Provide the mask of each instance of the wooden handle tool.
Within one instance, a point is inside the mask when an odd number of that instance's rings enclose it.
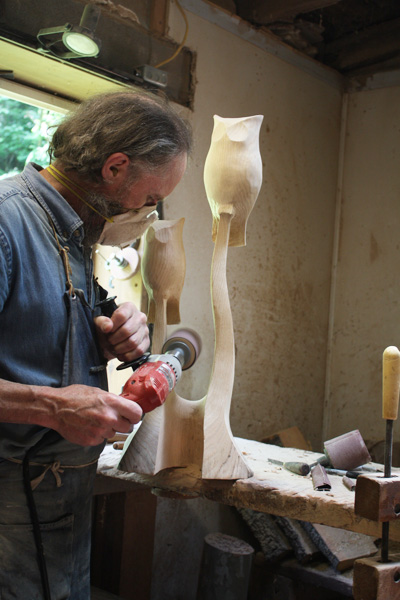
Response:
[[[289,471],[302,476],[305,476],[309,474],[311,469],[309,464],[301,462],[284,462],[279,460],[268,458],[269,462],[279,465]]]
[[[400,388],[400,352],[398,348],[394,346],[390,346],[383,351],[382,374],[382,411],[383,417],[386,421],[385,453],[384,464],[384,478],[391,478],[393,438],[393,422],[397,419],[398,411]],[[388,562],[389,528],[389,522],[382,522],[382,537],[381,558],[382,562]]]

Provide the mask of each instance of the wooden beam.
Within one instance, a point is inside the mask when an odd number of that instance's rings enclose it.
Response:
[[[331,5],[337,4],[340,0],[287,0],[283,3],[282,0],[253,0],[251,1],[243,0],[238,1],[238,14],[244,18],[249,18],[252,22],[256,22],[260,25],[266,25],[278,21],[287,20],[291,20],[299,14],[309,12],[313,10],[322,9]]]
[[[326,45],[324,49],[324,61],[332,67],[341,71],[350,71],[365,66],[379,63],[386,60],[394,58],[400,54],[400,41],[399,37],[400,19],[394,20],[382,23],[367,28],[354,34],[348,35]]]
[[[169,4],[168,0],[152,0],[151,4],[150,23],[150,31],[159,35],[164,36],[166,32],[166,28],[168,15],[168,10]]]

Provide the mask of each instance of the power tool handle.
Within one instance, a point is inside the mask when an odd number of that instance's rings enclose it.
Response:
[[[115,301],[116,296],[111,296],[113,297],[108,297],[101,301],[96,304],[96,308],[100,308],[101,312],[102,315],[111,318],[111,317],[114,312],[118,307],[118,306]]]
[[[115,301],[116,296],[108,297],[96,304],[96,307],[100,309],[103,316],[110,318],[114,312],[118,307]],[[133,361],[122,363],[117,367],[117,370],[122,370],[131,367],[134,371],[144,363],[147,362],[151,352],[148,352]]]

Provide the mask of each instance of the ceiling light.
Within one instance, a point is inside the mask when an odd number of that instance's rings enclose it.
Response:
[[[96,57],[100,51],[101,41],[93,35],[100,16],[100,8],[92,3],[85,6],[79,26],[68,23],[62,26],[41,29],[37,35],[37,38],[43,49],[61,58]]]

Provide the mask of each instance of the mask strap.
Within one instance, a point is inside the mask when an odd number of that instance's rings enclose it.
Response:
[[[104,219],[110,223],[113,223],[113,218],[107,217],[103,215],[94,207],[73,189],[69,184],[70,183],[79,189],[86,193],[85,189],[71,181],[66,175],[62,173],[52,165],[48,165],[47,169],[54,179],[56,179],[59,183],[65,187],[92,210]]]

